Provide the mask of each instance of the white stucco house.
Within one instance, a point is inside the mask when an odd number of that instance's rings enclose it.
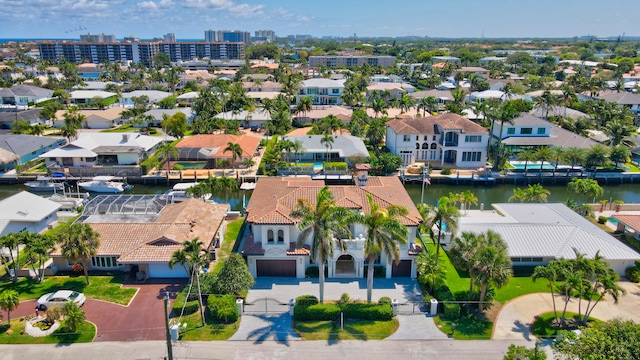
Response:
[[[62,206],[58,203],[26,191],[25,190],[0,201],[0,236],[13,232],[29,231],[35,233],[41,233],[57,223],[57,211]]]
[[[507,251],[514,267],[546,265],[553,259],[575,259],[574,249],[592,259],[598,252],[622,277],[627,267],[633,265],[636,260],[640,260],[640,255],[635,251],[572,210],[562,203],[500,203],[492,204],[493,210],[470,210],[460,217],[457,236],[463,232],[484,233],[490,230],[500,235],[507,245]],[[444,240],[446,249],[452,238],[448,235]]]
[[[387,122],[386,139],[386,145],[390,152],[402,157],[404,166],[417,162],[429,163],[431,166],[465,168],[476,169],[485,165],[487,157],[487,146],[489,134],[486,129],[462,116],[450,112],[436,116],[399,118]]]
[[[344,81],[321,78],[314,78],[312,79],[304,80],[296,97],[296,102],[305,97],[311,97],[314,105],[342,105],[342,99],[341,97],[344,90]]]
[[[308,177],[264,177],[259,179],[247,208],[247,221],[250,230],[241,247],[241,254],[246,257],[250,271],[254,277],[274,276],[285,277],[304,278],[306,269],[311,266],[315,266],[317,260],[310,257],[311,238],[306,239],[303,246],[297,246],[300,233],[297,226],[299,219],[290,215],[299,199],[305,199],[314,204],[318,194],[325,185],[323,180],[313,180]],[[328,186],[338,205],[357,211],[367,212],[369,206],[365,195],[370,194],[375,202],[384,208],[392,204],[405,206],[409,212],[407,216],[403,216],[400,220],[409,230],[406,244],[400,246],[400,263],[391,262],[383,253],[374,265],[384,266],[386,277],[416,277],[416,256],[422,249],[415,243],[417,227],[422,220],[413,202],[397,177],[367,177],[366,170],[363,174],[359,174],[360,186],[346,185]],[[360,278],[366,277],[365,267],[367,263],[363,250],[366,233],[365,225],[351,224],[350,229],[354,240],[346,240],[346,251],[336,248],[326,264],[329,278],[341,277]]]
[[[91,167],[99,165],[107,166],[120,165],[137,165],[146,158],[148,154],[152,153],[159,144],[163,141],[161,138],[143,135],[136,133],[80,133],[78,139],[62,147],[49,151],[39,156],[44,158],[48,167],[55,164],[65,167]]]

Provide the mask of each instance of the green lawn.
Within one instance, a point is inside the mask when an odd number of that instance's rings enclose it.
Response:
[[[548,282],[542,279],[534,282],[529,275],[517,275],[510,279],[509,283],[500,289],[496,289],[494,299],[503,304],[507,301],[522,295],[538,292],[549,292]],[[446,273],[446,282],[453,294],[463,291],[468,291],[469,287],[469,278],[467,273],[459,272],[451,262],[445,252],[441,256],[441,260]]]
[[[211,319],[208,315],[208,311],[205,311],[205,326],[202,327],[200,315],[196,310],[196,312],[182,317],[180,321],[183,324],[187,324],[186,330],[181,328],[180,333],[180,340],[187,341],[201,341],[226,340],[232,336],[238,329],[240,322],[240,317],[235,323],[227,324],[219,323]]]
[[[454,321],[453,321],[456,325],[456,329],[453,334],[453,338],[459,340],[487,340],[491,339],[493,324],[492,322],[486,320],[482,320],[471,314],[464,315],[464,314]],[[452,334],[452,321],[446,320],[437,315],[433,317],[436,325],[442,332],[448,335]]]
[[[20,295],[20,301],[35,299],[46,293],[53,292],[62,289],[72,290],[82,292],[88,297],[111,302],[123,305],[127,305],[135,294],[137,290],[134,288],[122,288],[121,286],[125,278],[125,274],[119,274],[115,275],[90,276],[90,285],[86,285],[84,276],[54,276],[46,277],[41,284],[30,278],[21,278],[14,285],[11,281],[6,280],[0,284],[0,292],[9,289],[15,289]]]
[[[348,320],[344,322],[344,329],[340,329],[340,323],[331,321],[298,321],[294,322],[294,330],[305,340],[378,340],[386,338],[395,332],[399,325],[396,320],[382,321],[360,320]]]
[[[244,217],[242,217],[228,223],[224,237],[225,240],[222,244],[217,254],[218,256],[216,263],[212,271],[215,274],[220,270],[224,261],[221,261],[230,255],[234,244],[244,221]]]
[[[531,330],[533,334],[540,338],[555,338],[558,334],[561,329],[556,328],[551,326],[551,322],[555,319],[554,312],[548,312],[537,316],[534,322],[531,327]],[[602,323],[602,321],[591,317],[588,321],[588,326],[594,326]],[[578,319],[578,313],[567,312],[565,316],[566,319]],[[561,311],[559,308],[558,314],[559,318],[561,315]]]
[[[136,132],[140,129],[136,128],[129,124],[125,124],[115,128],[103,130],[99,132],[110,133],[119,133],[132,132]]]
[[[629,162],[624,165],[628,167],[630,172],[640,172],[640,168],[633,164],[634,163]]]
[[[86,321],[84,323],[76,333],[72,333],[63,325],[50,336],[40,337],[34,337],[21,333],[24,329],[26,320],[18,318],[11,321],[11,334],[7,334],[8,326],[6,322],[0,326],[0,344],[47,344],[56,343],[63,344],[83,342],[92,342],[96,334],[96,328],[94,324]]]

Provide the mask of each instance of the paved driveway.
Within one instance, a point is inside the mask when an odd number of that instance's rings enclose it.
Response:
[[[128,285],[124,286],[138,288],[137,292],[128,306],[120,305],[104,301],[88,298],[83,307],[87,320],[95,324],[97,328],[97,333],[94,341],[125,341],[158,340],[164,339],[165,333],[163,299],[168,290],[171,299],[175,299],[176,293],[181,285],[177,283],[164,281],[158,281],[154,283]],[[36,300],[20,302],[19,308],[11,313],[12,319],[29,315],[35,315],[35,308]],[[3,311],[4,319],[6,319],[6,315]]]
[[[506,303],[502,308],[497,318],[491,339],[522,339],[530,341],[537,340],[530,332],[530,327],[536,315],[554,311],[550,293],[533,293],[516,298]],[[593,317],[605,321],[615,318],[640,322],[640,288],[635,284],[628,282],[622,282],[618,284],[627,291],[627,295],[621,297],[617,305],[611,298],[601,301],[592,312]],[[578,313],[578,302],[574,298],[567,307],[567,311]],[[564,301],[562,297],[556,296],[557,309],[561,311]],[[582,308],[584,313],[585,304],[583,301]]]
[[[300,338],[291,328],[292,319],[288,312],[289,308],[289,301],[301,295],[313,295],[318,296],[319,290],[318,279],[307,279],[273,278],[264,277],[256,279],[256,284],[248,293],[245,311],[240,323],[239,329],[230,340],[247,340],[257,342],[261,342],[265,340],[274,340],[281,343],[300,340]],[[397,332],[387,339],[396,340],[446,339],[448,337],[438,330],[433,321],[424,314],[420,313],[414,315],[398,315],[400,326]],[[402,303],[422,298],[421,292],[416,281],[408,278],[374,279],[373,302],[385,296],[395,299]],[[339,300],[343,293],[349,294],[352,300],[366,300],[366,279],[326,279],[325,284],[325,300]]]

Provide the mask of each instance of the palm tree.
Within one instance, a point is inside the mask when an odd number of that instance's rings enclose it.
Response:
[[[547,198],[551,191],[543,188],[541,184],[533,184],[524,189],[522,188],[516,188],[513,190],[514,194],[508,199],[509,202],[518,201],[522,203],[529,202],[538,203],[543,202],[547,202]]]
[[[376,153],[379,151],[379,147],[383,140],[385,136],[386,126],[384,120],[376,118],[371,120],[366,130],[366,136],[368,139],[371,146],[375,149]]]
[[[230,152],[232,153],[232,164],[235,172],[235,164],[237,159],[242,157],[243,151],[242,146],[238,143],[228,142],[226,147],[223,152],[223,153]]]
[[[618,117],[608,120],[602,131],[610,138],[604,142],[605,144],[611,146],[623,145],[630,148],[635,146],[635,143],[628,137],[636,132],[636,127],[633,126],[633,121],[629,118],[622,118]]]
[[[468,210],[472,204],[477,206],[478,202],[478,198],[471,190],[467,190],[462,193],[461,194],[462,203],[464,204],[465,212],[466,213],[468,213]]]
[[[495,246],[487,246],[481,248],[478,252],[472,265],[476,274],[476,280],[480,287],[479,305],[478,310],[482,311],[484,300],[488,286],[492,285],[497,288],[500,288],[508,283],[513,274],[511,260],[506,251],[506,246],[503,248]]]
[[[614,164],[616,168],[617,168],[620,163],[625,163],[630,156],[631,154],[630,149],[622,145],[616,145],[618,146],[613,146],[610,151],[609,157],[610,159]]]
[[[562,147],[555,146],[550,149],[552,149],[555,160],[554,159],[553,180],[555,184],[555,177],[559,163],[565,159],[567,153],[567,149]]]
[[[311,97],[307,96],[302,98],[301,98],[296,106],[296,113],[303,113],[306,115],[307,112],[313,109],[313,101]]]
[[[77,303],[70,301],[64,304],[63,311],[65,318],[65,324],[68,329],[73,333],[77,332],[84,322],[86,318],[84,312]]]
[[[575,165],[580,164],[584,161],[584,156],[585,152],[584,149],[576,147],[571,147],[567,148],[563,158],[564,158],[564,160],[569,162],[571,166],[571,167],[572,172],[575,166]],[[568,175],[570,173],[567,173],[567,177]]]
[[[554,313],[554,317],[557,319],[558,318],[555,299],[555,284],[558,280],[560,275],[559,273],[560,269],[558,267],[556,262],[551,262],[545,266],[537,266],[534,270],[532,277],[533,283],[538,279],[545,279],[549,282],[549,286],[551,294]]]
[[[540,146],[535,152],[535,160],[540,161],[540,165],[539,174],[541,180],[542,178],[542,173],[543,167],[545,162],[550,162],[554,157],[554,153],[552,149],[548,147],[544,146]]]
[[[525,162],[524,167],[524,174],[526,178],[527,170],[527,165],[529,161],[533,161],[535,158],[535,154],[534,150],[530,149],[525,149],[518,153],[517,158],[518,161],[523,161]]]
[[[586,166],[593,167],[594,171],[593,172],[593,178],[595,179],[597,171],[597,167],[605,165],[607,163],[610,151],[609,148],[601,144],[596,144],[589,149],[585,155],[585,160]]]
[[[437,260],[435,251],[431,251],[426,248],[417,256],[417,267],[418,277],[421,283],[428,284],[430,289],[430,293],[433,293],[435,286],[442,282],[446,275],[445,271]]]
[[[45,260],[51,250],[55,244],[55,240],[51,237],[43,234],[34,234],[28,238],[29,241],[25,242],[23,250],[24,250],[26,255],[31,258],[32,269],[35,271],[34,267],[36,262],[40,265],[37,277],[38,282],[41,282],[44,278],[44,268]],[[22,232],[26,234],[30,232]]]
[[[320,140],[320,143],[325,147],[326,151],[326,157],[325,161],[329,163],[329,149],[332,148],[332,144],[334,143],[334,138],[332,135],[328,134],[324,134]]]
[[[205,321],[202,302],[202,298],[200,290],[199,274],[200,268],[208,264],[208,258],[204,250],[204,245],[197,237],[190,240],[188,240],[183,243],[182,249],[177,250],[173,253],[168,265],[172,270],[176,264],[182,264],[192,283],[194,277],[196,278],[198,293],[198,301],[202,324],[204,327]]]
[[[58,242],[61,243],[61,251],[64,258],[71,262],[79,261],[83,265],[83,269],[87,285],[90,284],[88,273],[89,261],[97,253],[100,242],[98,233],[93,230],[89,224],[83,223],[76,223],[70,225],[64,224],[58,234]]]
[[[311,258],[319,265],[319,301],[323,304],[324,296],[324,288],[325,276],[324,274],[325,264],[328,258],[333,256],[334,250],[337,246],[341,250],[346,250],[346,245],[343,238],[351,238],[351,233],[349,229],[349,225],[354,216],[353,212],[345,208],[338,206],[327,185],[318,192],[315,205],[308,200],[302,198],[298,199],[294,211],[289,215],[299,219],[297,227],[300,232],[298,239],[298,246],[302,247],[309,238],[311,239]]]
[[[0,293],[0,309],[7,311],[8,320],[9,328],[10,326],[11,317],[10,315],[11,311],[16,309],[19,304],[19,295],[17,291],[11,289],[7,289]]]
[[[475,276],[474,269],[471,265],[481,244],[481,237],[471,232],[462,232],[461,236],[454,239],[450,245],[449,254],[451,260],[459,270],[468,271],[470,280],[469,291],[469,298],[472,295]]]
[[[178,158],[180,154],[180,151],[173,142],[164,142],[158,145],[157,151],[161,156],[163,160],[167,162],[167,177],[171,169],[170,162],[171,158]]]
[[[419,204],[418,209],[423,220],[429,230],[429,232],[431,239],[436,245],[436,255],[438,260],[441,244],[442,235],[446,231],[452,233],[452,234],[456,232],[458,226],[459,210],[454,206],[450,204],[450,199],[444,196],[439,199],[436,207],[424,204]],[[433,232],[434,225],[438,232],[437,243]]]
[[[404,113],[409,111],[415,104],[415,99],[406,93],[403,93],[400,98],[398,102],[399,108],[401,109],[401,113]]]
[[[366,194],[369,207],[368,213],[360,216],[354,221],[364,224],[367,229],[365,242],[363,251],[368,263],[367,280],[367,302],[371,303],[374,273],[374,261],[383,253],[388,260],[393,259],[397,264],[400,260],[400,249],[398,244],[404,245],[407,241],[408,231],[399,218],[408,214],[408,210],[402,206],[396,205],[391,205],[386,208],[383,208],[375,202],[370,194]]]
[[[573,178],[568,184],[568,188],[579,194],[585,195],[585,203],[587,203],[591,197],[595,198],[603,195],[603,190],[602,188],[595,179]]]
[[[9,257],[13,267],[13,271],[12,280],[15,284],[18,279],[18,273],[20,261],[20,251],[21,239],[19,233],[8,233],[0,237],[0,247],[5,247],[9,252]],[[5,263],[6,267],[8,265]]]

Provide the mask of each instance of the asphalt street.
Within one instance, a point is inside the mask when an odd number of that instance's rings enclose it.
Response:
[[[249,360],[272,359],[320,359],[333,360],[338,359],[365,358],[369,360],[387,360],[391,358],[410,359],[423,359],[436,358],[440,360],[459,360],[463,359],[486,360],[501,359],[511,343],[532,347],[534,343],[521,340],[456,341],[446,340],[410,341],[401,340],[394,341],[339,341],[335,342],[321,341],[266,341],[257,343],[252,341],[174,342],[173,347],[174,360],[228,359]],[[42,358],[49,360],[68,360],[82,357],[94,360],[163,360],[167,355],[166,343],[162,341],[144,341],[140,342],[106,342],[65,345],[1,345],[2,360],[28,360]]]

